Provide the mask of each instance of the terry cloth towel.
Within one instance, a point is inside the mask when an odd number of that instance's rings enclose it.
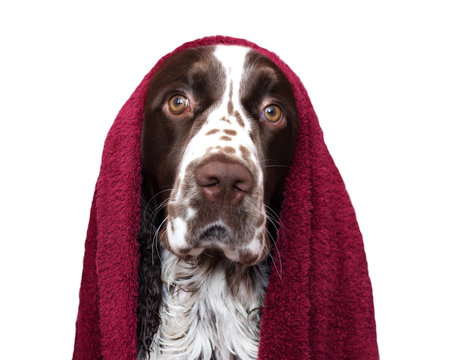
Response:
[[[136,343],[139,251],[137,240],[140,227],[141,174],[140,137],[146,90],[156,71],[169,57],[178,52],[193,47],[219,44],[248,46],[270,58],[286,75],[293,87],[300,123],[297,146],[287,178],[280,220],[281,225],[277,243],[281,258],[281,268],[272,268],[264,304],[259,352],[259,359],[282,359],[287,360],[378,359],[372,293],[362,239],[353,208],[341,177],[326,147],[317,117],[304,87],[293,71],[274,54],[246,40],[217,36],[204,38],[184,44],[160,60],[146,76],[120,111],[109,132],[105,142],[100,173],[95,189],[87,235],[73,358],[79,360],[104,359],[136,360]]]

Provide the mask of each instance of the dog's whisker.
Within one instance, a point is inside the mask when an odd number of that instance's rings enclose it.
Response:
[[[274,260],[274,255],[273,257],[271,249],[268,249],[267,252],[269,256],[270,256],[279,277],[282,281],[282,262],[280,252],[277,245],[276,241],[267,229],[266,230],[268,234],[274,244],[274,247],[276,252],[278,256],[278,260],[280,267],[280,271],[279,273],[277,265]]]
[[[154,238],[158,238],[159,234],[159,232],[164,223],[167,221],[169,217],[167,216],[166,216],[157,228],[154,234]]]
[[[274,229],[274,230],[278,230],[279,226],[278,220],[274,219],[272,216],[268,215],[267,214],[267,219],[271,226],[272,225]]]
[[[157,237],[157,241],[154,241],[153,246],[155,246],[156,252],[156,253],[161,264],[163,260],[161,256],[161,245],[160,240],[158,235]],[[163,234],[161,235],[165,236],[167,232],[167,230],[164,230]]]
[[[153,195],[153,197],[149,200],[152,201],[158,197],[160,195],[166,192],[171,192],[173,190],[170,186],[170,188],[164,189]]]
[[[273,264],[277,274],[281,281],[282,279],[283,281],[282,277],[282,273],[281,264],[280,265],[280,270],[279,272],[279,268],[278,268],[273,256],[272,255],[270,251],[268,251],[268,255],[269,255]]]
[[[276,211],[270,206],[266,204],[264,204],[265,207],[267,211],[268,212],[272,214],[277,218],[278,218],[278,215]]]
[[[164,201],[164,202],[155,207],[151,213],[149,212],[146,214],[144,215],[148,215],[144,218],[145,224],[150,224],[153,228],[156,218],[162,209],[167,206],[168,201]]]
[[[147,220],[148,223],[153,224],[155,223],[158,216],[161,210],[165,208],[166,204],[161,204],[150,214]]]
[[[160,210],[160,209],[168,204],[169,200],[168,199],[158,204],[154,201],[154,202],[149,201],[148,204],[152,203],[154,204],[154,208],[153,208],[152,212],[151,212],[146,209],[146,213],[149,214],[153,214],[156,210]]]
[[[171,189],[165,189],[155,194],[150,198],[146,204],[146,205],[143,210],[144,213],[146,214],[150,213],[148,211],[148,207],[151,205],[156,205],[157,201],[156,200],[158,195],[159,195],[165,192],[173,190]]]
[[[159,234],[160,230],[164,223],[168,220],[168,215],[161,223],[158,227],[154,233],[153,240],[153,246],[156,246],[156,252],[161,262],[163,261],[160,255],[159,247],[160,241]],[[165,229],[165,231],[164,234],[166,231]]]
[[[270,206],[266,205],[265,205],[267,212],[267,218],[272,221],[272,225],[274,226],[275,230],[277,230],[283,234],[285,233],[285,225],[280,222],[280,218],[279,216]]]
[[[278,221],[279,217],[279,216],[275,210],[271,207],[270,206],[265,204],[265,207],[267,211],[267,212],[269,216],[269,212],[273,217],[274,219]]]

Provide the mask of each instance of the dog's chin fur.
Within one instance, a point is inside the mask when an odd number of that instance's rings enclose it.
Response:
[[[229,231],[223,228],[215,225],[211,226],[199,236],[198,247],[179,249],[175,249],[170,246],[167,237],[167,232],[164,230],[160,231],[159,238],[165,249],[177,257],[189,263],[198,264],[213,258],[219,260],[224,259],[236,264],[246,266],[252,266],[262,262],[269,253],[268,238],[268,233],[261,234],[265,239],[265,247],[259,249],[255,249],[252,253],[248,248],[242,249],[237,249],[229,245],[232,241],[225,241],[231,237]]]

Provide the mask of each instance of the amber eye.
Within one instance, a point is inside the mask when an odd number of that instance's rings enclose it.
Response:
[[[185,97],[181,95],[175,95],[170,98],[168,105],[169,103],[169,108],[170,112],[176,115],[182,114],[187,108],[189,104],[189,100]]]
[[[269,105],[264,108],[264,109],[261,114],[262,119],[271,123],[276,123],[281,119],[282,115],[281,109],[276,105]]]

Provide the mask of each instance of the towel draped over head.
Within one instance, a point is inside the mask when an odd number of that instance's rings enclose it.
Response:
[[[137,238],[140,228],[141,166],[140,141],[146,91],[153,76],[163,63],[175,53],[194,47],[219,44],[247,46],[271,59],[286,76],[292,85],[300,123],[297,143],[291,167],[287,175],[277,241],[279,255],[272,268],[262,313],[259,359],[283,359],[287,360],[378,359],[372,292],[362,238],[350,200],[341,177],[326,147],[317,117],[304,87],[293,71],[274,54],[246,40],[218,36],[204,38],[184,44],[161,59],[145,77],[116,117],[105,142],[100,173],[95,189],[87,234],[73,359],[79,360],[102,359],[134,360],[137,355],[137,313],[139,252]]]

